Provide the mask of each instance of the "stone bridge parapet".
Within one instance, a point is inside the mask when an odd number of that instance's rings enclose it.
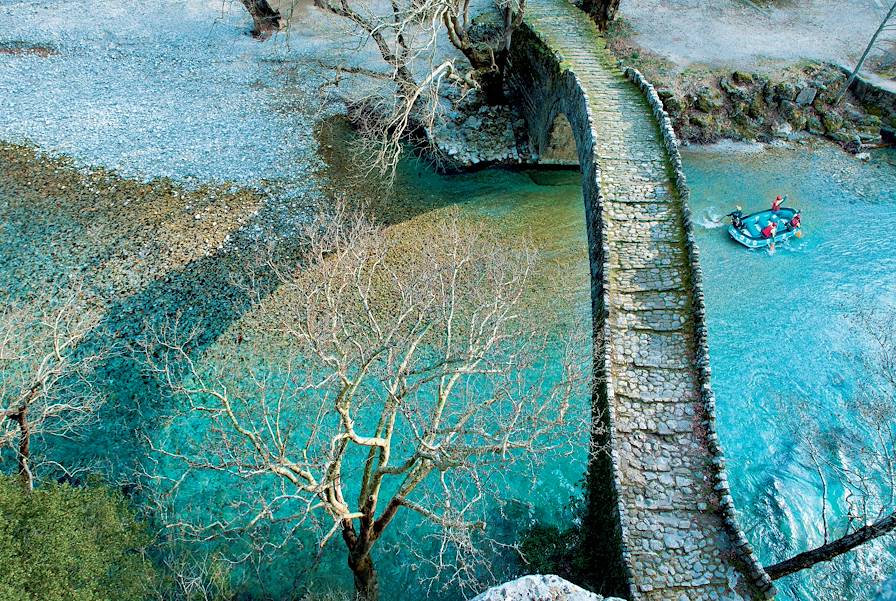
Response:
[[[725,463],[715,426],[715,402],[711,386],[701,269],[687,202],[689,195],[675,135],[653,87],[634,69],[619,71],[591,21],[571,4],[558,0],[529,0],[525,27],[515,35],[511,52],[511,85],[527,120],[531,146],[538,155],[557,145],[550,140],[560,118],[568,119],[582,175],[591,272],[592,309],[596,356],[594,410],[604,427],[595,429],[596,442],[609,450],[595,458],[589,468],[589,525],[600,532],[593,540],[595,562],[606,576],[603,592],[638,599],[687,601],[772,598],[776,591],[739,526],[725,471]]]

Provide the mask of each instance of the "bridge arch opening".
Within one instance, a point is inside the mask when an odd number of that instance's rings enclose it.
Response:
[[[539,156],[539,163],[543,165],[555,165],[573,167],[579,167],[579,161],[573,129],[568,117],[560,111],[554,119],[549,128],[546,139],[546,146]]]

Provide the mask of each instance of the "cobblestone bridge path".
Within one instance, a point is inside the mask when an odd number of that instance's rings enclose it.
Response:
[[[636,83],[640,75],[620,71],[588,16],[564,0],[529,0],[526,25],[558,57],[558,73],[571,72],[586,100],[599,198],[587,199],[601,224],[603,254],[604,339],[613,466],[618,499],[623,561],[627,569],[631,598],[651,600],[766,599],[774,595],[774,589],[737,524],[714,424],[714,400],[711,393],[699,269],[683,197],[687,194],[674,137],[651,86]]]

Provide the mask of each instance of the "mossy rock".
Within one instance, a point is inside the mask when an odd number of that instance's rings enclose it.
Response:
[[[846,144],[861,145],[861,138],[855,130],[847,129],[843,129],[829,135],[834,140],[842,144]]]
[[[805,114],[801,111],[796,111],[787,117],[788,124],[789,122],[795,131],[800,131],[806,129],[808,123],[808,119]]]
[[[734,100],[749,102],[754,97],[757,95],[756,91],[750,87],[739,87],[734,84],[730,78],[722,77],[719,82],[722,89],[728,96]]]
[[[761,95],[758,94],[752,98],[747,108],[747,112],[751,118],[757,119],[764,117],[767,112],[768,108]]]
[[[773,91],[774,93],[774,97],[781,101],[791,101],[795,100],[797,93],[796,87],[792,84],[786,81],[782,81],[774,85]]]
[[[694,125],[703,129],[714,127],[715,122],[712,116],[708,115],[696,114],[691,114],[689,120],[690,124]]]
[[[673,91],[667,89],[665,90],[660,90],[658,94],[666,111],[671,115],[679,115],[685,108],[682,100],[677,97],[676,96]]]
[[[810,114],[806,116],[806,124],[805,129],[811,133],[816,135],[820,135],[824,133],[824,128],[822,122],[820,118],[814,114]]]
[[[824,127],[825,132],[829,134],[835,134],[843,128],[844,122],[843,117],[832,111],[825,111],[821,113],[821,122]]]
[[[720,91],[710,86],[702,86],[697,92],[695,99],[695,104],[699,110],[709,114],[719,110],[725,105]]]
[[[743,71],[733,71],[732,76],[733,80],[739,84],[750,85],[754,83],[754,78],[753,74]]]

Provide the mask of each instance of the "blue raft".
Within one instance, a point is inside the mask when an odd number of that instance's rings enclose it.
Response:
[[[754,213],[741,218],[742,226],[738,228],[730,224],[727,231],[734,240],[749,248],[760,248],[767,247],[774,243],[786,241],[800,233],[801,227],[792,228],[788,225],[792,218],[799,212],[795,209],[783,207],[775,212],[768,210]],[[771,238],[762,237],[761,230],[774,221],[778,224],[777,234]]]

